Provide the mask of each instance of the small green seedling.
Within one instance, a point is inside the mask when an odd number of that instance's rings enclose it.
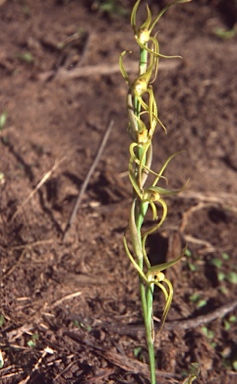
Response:
[[[195,272],[198,271],[198,266],[195,264],[189,262],[187,263],[189,268],[191,272]]]
[[[190,257],[192,256],[192,251],[190,249],[186,248],[185,255],[185,256]]]
[[[189,297],[189,300],[195,304],[197,309],[201,308],[207,305],[207,301],[206,300],[201,298],[201,296],[197,293],[195,293]]]
[[[0,351],[0,369],[3,368],[4,364],[4,361],[3,356],[1,350]]]
[[[232,362],[232,366],[235,371],[237,371],[237,360],[235,360]]]
[[[219,282],[222,282],[227,281],[232,284],[237,284],[237,273],[234,271],[225,272],[228,266],[228,264],[227,262],[229,261],[230,257],[227,253],[223,253],[219,258],[216,257],[211,259],[209,262],[209,263],[217,269],[217,278]]]
[[[224,272],[220,271],[218,271],[217,274],[217,278],[219,282],[223,282],[225,280],[226,276],[226,274]]]
[[[36,333],[31,335],[31,339],[27,342],[27,345],[31,348],[35,348],[37,344],[38,338],[39,340],[39,335]]]
[[[7,113],[5,110],[0,116],[0,132],[3,130],[6,124],[7,118]]]
[[[211,258],[210,264],[214,266],[219,269],[222,268],[223,264],[223,261],[221,259],[217,258],[213,258],[212,260]]]
[[[236,36],[237,32],[237,24],[235,24],[233,28],[228,30],[226,30],[222,28],[216,28],[214,31],[215,35],[221,39],[225,40],[230,39]]]
[[[224,327],[225,331],[229,331],[230,330],[232,325],[235,324],[236,324],[237,320],[237,317],[234,315],[229,316],[226,320],[225,318],[223,321],[224,323]]]
[[[143,351],[142,347],[136,347],[135,349],[134,347],[133,353],[135,358],[141,361],[143,361],[142,357],[141,356]]]
[[[0,327],[2,327],[3,326],[5,322],[5,318],[3,314],[1,314],[0,317]]]
[[[31,63],[35,62],[34,61],[34,57],[32,53],[30,52],[27,52],[23,53],[18,53],[17,52],[16,57],[22,61],[32,64]]]
[[[1,132],[3,132],[6,125],[7,119],[8,114],[7,113],[5,110],[0,116],[0,136],[3,143],[6,144],[8,143],[8,137]]]
[[[212,339],[214,338],[215,334],[215,333],[208,328],[206,327],[202,327],[201,329],[203,333],[207,338],[211,340]]]
[[[31,14],[31,9],[30,8],[26,3],[23,7],[23,11],[25,15],[25,16],[29,17]]]
[[[237,284],[237,273],[232,271],[228,273],[227,272],[226,278],[229,283],[233,284]]]
[[[118,0],[97,0],[95,1],[94,1],[92,6],[94,9],[98,9],[98,11],[105,13],[106,13],[110,16],[118,16],[123,17],[121,16],[126,16],[128,13],[127,9],[120,5]]]
[[[229,254],[225,252],[223,252],[222,255],[222,259],[226,261],[228,261],[230,258]]]
[[[193,255],[190,249],[186,249],[185,253],[186,259],[186,261],[187,265],[191,272],[195,272],[198,271],[198,265],[192,262],[192,257]]]
[[[214,349],[216,348],[217,344],[217,343],[213,341],[214,337],[215,337],[215,333],[211,330],[205,326],[201,328],[203,334],[205,335],[209,342],[211,347]]]

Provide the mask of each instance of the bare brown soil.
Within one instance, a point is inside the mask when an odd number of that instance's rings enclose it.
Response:
[[[119,54],[127,48],[135,51],[126,61],[136,60],[136,47],[129,22],[129,16],[109,15],[93,8],[93,1],[9,0],[0,2],[0,115],[7,111],[7,122],[1,133],[0,156],[0,209],[1,301],[0,313],[1,335],[0,343],[4,364],[0,371],[1,383],[148,383],[147,353],[143,329],[137,277],[123,249],[122,238],[127,224],[131,190],[127,176],[129,138],[127,132],[125,101],[127,89],[117,66]],[[200,1],[171,8],[159,23],[161,53],[183,55],[183,61],[162,61],[155,87],[161,119],[169,129],[167,135],[160,129],[156,135],[154,168],[159,168],[169,155],[180,150],[186,150],[172,161],[166,174],[171,188],[180,187],[191,177],[188,187],[179,195],[169,199],[168,219],[158,235],[151,237],[150,250],[158,257],[173,258],[187,242],[190,254],[167,273],[175,288],[174,299],[164,331],[156,337],[158,383],[182,383],[192,362],[200,363],[201,373],[196,383],[221,384],[236,383],[237,340],[236,303],[237,243],[237,129],[236,38],[221,40],[215,33],[216,28],[230,29],[236,21],[235,9],[229,7],[231,1]],[[102,157],[90,181],[74,224],[65,243],[62,237],[75,201],[111,115],[116,121]],[[154,312],[157,319],[162,315],[162,296],[157,291]],[[131,11],[133,1],[122,1],[121,5]],[[155,14],[158,10],[157,0],[150,5]]]

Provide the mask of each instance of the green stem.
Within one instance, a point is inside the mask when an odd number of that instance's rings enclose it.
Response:
[[[149,357],[150,377],[151,384],[156,384],[155,363],[155,355],[153,339],[153,314],[152,310],[153,306],[153,297],[154,285],[145,286],[142,278],[140,277],[139,281],[143,315],[146,334],[147,345]],[[144,222],[145,217],[148,209],[149,203],[141,201],[138,205],[135,210],[135,221],[140,244],[142,244],[142,237],[141,228]],[[146,49],[140,49],[140,56],[139,73],[140,75],[145,73],[147,69],[147,58],[148,54]],[[134,96],[134,110],[137,117],[139,118],[141,107],[139,100]],[[143,150],[138,147],[137,153],[138,159],[143,162],[144,166],[146,163],[146,156],[143,156]],[[144,256],[138,258],[138,264],[142,271],[144,267]],[[137,169],[135,173],[137,178],[139,175],[139,170]]]
[[[140,288],[140,292],[142,307],[146,336],[149,357],[149,361],[150,373],[151,384],[156,384],[155,367],[155,356],[153,340],[153,310],[152,312],[153,304],[153,297],[154,285],[144,285],[144,280],[140,276],[139,282]],[[142,240],[141,229],[148,206],[148,203],[140,202],[140,204],[134,209],[133,213],[135,216],[136,231],[137,237],[135,246],[138,264],[141,270],[143,271],[144,261],[144,256],[141,251],[142,247]]]
[[[140,285],[140,296],[141,298],[143,315],[145,328],[147,344],[149,358],[150,376],[151,384],[156,384],[155,365],[155,355],[153,339],[153,297],[154,285],[145,286],[142,278],[140,277],[139,283]],[[141,227],[144,221],[144,218],[148,208],[148,203],[140,202],[139,210],[137,212],[135,209],[137,231],[141,242],[142,242]],[[144,258],[138,258],[139,267],[143,270]]]
[[[153,300],[154,284],[151,285],[146,287],[146,293],[147,313],[145,317],[144,316],[144,320],[146,331],[146,336],[148,351],[149,356],[150,374],[151,384],[156,384],[156,372],[155,359],[154,342],[153,337],[154,339],[154,335],[153,314]]]

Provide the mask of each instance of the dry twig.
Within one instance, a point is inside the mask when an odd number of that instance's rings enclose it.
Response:
[[[12,220],[14,220],[19,213],[22,212],[22,211],[24,207],[33,197],[46,181],[50,178],[52,174],[62,162],[63,161],[65,160],[65,157],[64,157],[57,161],[56,161],[54,165],[51,169],[51,170],[46,173],[41,180],[34,189],[24,201],[21,205],[16,211],[12,217]]]
[[[85,179],[83,183],[80,191],[77,198],[71,214],[68,222],[65,229],[63,237],[63,241],[65,241],[69,231],[75,219],[77,212],[82,200],[82,198],[85,192],[88,185],[90,179],[99,161],[104,149],[110,134],[112,128],[114,124],[114,120],[111,120],[108,126],[105,131],[99,146],[98,150],[94,159],[92,163]]]
[[[206,324],[223,317],[237,308],[237,300],[226,304],[207,314],[198,316],[194,318],[178,320],[176,321],[167,321],[164,326],[164,330],[171,331],[188,330],[193,329]],[[144,331],[144,326],[139,324],[126,325],[118,324],[110,324],[106,322],[102,323],[98,321],[98,327],[107,329],[107,330],[115,332],[118,334],[131,336],[133,337],[137,335],[137,332]],[[89,320],[85,321],[79,316],[72,314],[70,317],[71,320],[77,320],[82,323],[87,324]],[[95,327],[97,327],[94,320]]]
[[[73,332],[66,332],[65,334],[69,337],[82,345],[83,345],[93,353],[100,356],[108,361],[114,365],[125,371],[131,372],[134,374],[139,374],[148,379],[149,377],[149,368],[147,364],[142,363],[137,360],[129,358],[128,356],[124,356],[114,352],[106,350],[96,345],[96,342],[88,341],[84,336],[79,333]],[[162,371],[160,370],[156,370],[156,373],[159,378],[159,384],[177,383],[175,375],[171,373]],[[165,378],[165,381],[162,379]]]
[[[61,68],[56,72],[52,71],[45,72],[39,75],[40,80],[45,81],[53,77],[55,80],[62,81],[66,81],[77,78],[83,78],[95,76],[110,75],[115,73],[120,72],[119,66],[116,62],[116,64],[103,64],[88,66],[79,67],[73,70],[68,70]],[[180,65],[180,61],[175,60],[159,64],[159,70],[168,70],[176,68]],[[131,61],[127,63],[127,70],[130,72],[137,72],[137,61]]]

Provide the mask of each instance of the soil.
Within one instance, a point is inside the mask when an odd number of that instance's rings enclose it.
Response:
[[[0,204],[1,303],[0,312],[2,366],[0,373],[2,383],[149,383],[147,351],[143,328],[137,276],[125,253],[122,240],[128,221],[128,212],[132,194],[127,173],[129,140],[125,102],[127,87],[118,69],[118,57],[123,50],[132,50],[133,54],[125,60],[127,66],[137,58],[137,49],[129,21],[133,1],[121,1],[115,10],[104,12],[99,1],[0,0],[0,121],[7,112],[6,124],[1,123]],[[158,233],[151,237],[149,251],[157,257],[155,263],[177,256],[187,242],[188,250],[180,263],[168,270],[166,275],[174,284],[174,298],[164,330],[156,335],[155,343],[158,383],[183,383],[193,362],[199,364],[201,371],[196,383],[228,384],[237,382],[237,287],[237,143],[236,137],[237,117],[236,59],[237,55],[236,37],[223,39],[216,32],[217,28],[227,30],[234,27],[237,14],[234,1],[202,0],[172,7],[158,23],[161,53],[183,56],[183,60],[162,60],[158,77],[154,85],[161,119],[167,127],[167,136],[160,127],[156,133],[153,169],[158,169],[170,154],[184,150],[170,163],[166,173],[170,188],[181,188],[190,177],[188,185],[181,193],[168,199],[169,212],[167,220]],[[114,125],[102,156],[90,180],[74,222],[64,242],[63,235],[80,189],[98,149],[101,138],[112,116]],[[157,331],[164,301],[158,290],[155,294],[154,313]],[[157,0],[149,3],[155,15],[159,9]],[[139,20],[144,20],[146,9],[141,5]],[[133,69],[128,75],[136,76]]]

